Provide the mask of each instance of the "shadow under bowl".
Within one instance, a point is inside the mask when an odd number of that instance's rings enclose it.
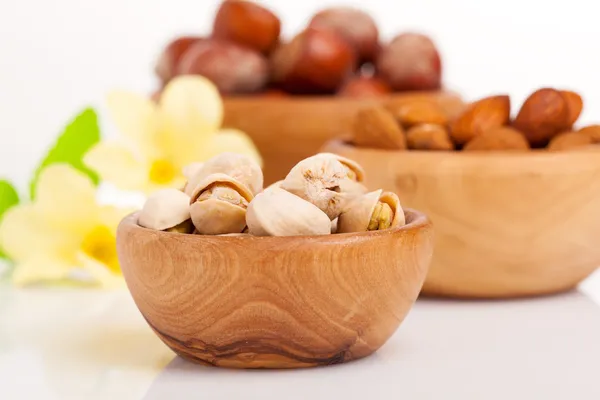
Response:
[[[418,209],[427,214],[435,225],[435,248],[431,266],[423,288],[423,295],[469,298],[506,298],[550,294],[570,290],[596,270],[600,263],[600,147],[592,147],[574,151],[550,152],[543,150],[524,152],[463,152],[395,151],[359,148],[339,140],[333,140],[321,150],[339,154],[359,162],[366,170],[366,185],[397,192],[404,206]]]
[[[120,263],[130,292],[139,310],[158,337],[177,354],[191,361],[230,368],[300,368],[342,363],[368,356],[378,349],[391,337],[410,310],[422,287],[432,254],[432,227],[426,215],[407,209],[407,225],[379,232],[302,237],[206,236],[163,232],[142,228],[137,223],[137,213],[125,218],[118,227],[117,244]]]

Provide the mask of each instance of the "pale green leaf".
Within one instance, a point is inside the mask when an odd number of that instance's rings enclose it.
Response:
[[[11,208],[19,203],[19,198],[18,194],[13,185],[9,182],[5,180],[0,180],[0,223],[4,214]],[[0,258],[6,258],[6,256],[0,247]]]
[[[93,108],[87,108],[78,115],[65,129],[39,166],[36,171],[30,185],[30,191],[31,199],[35,198],[36,185],[40,174],[43,169],[51,164],[60,163],[66,163],[89,176],[96,185],[99,181],[96,173],[87,167],[82,160],[86,152],[100,140],[100,134],[97,115]]]

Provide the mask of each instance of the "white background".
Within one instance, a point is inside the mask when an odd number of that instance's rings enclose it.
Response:
[[[87,104],[101,106],[105,93],[112,88],[125,88],[145,92],[151,92],[156,86],[152,68],[161,47],[173,36],[185,33],[199,34],[208,33],[218,1],[192,0],[17,0],[0,0],[0,177],[8,177],[24,189],[34,166],[66,122]],[[289,36],[301,29],[312,14],[320,8],[337,4],[356,5],[372,13],[379,23],[384,39],[411,29],[431,34],[441,50],[445,68],[445,83],[450,88],[462,92],[468,100],[502,91],[513,95],[513,111],[529,92],[541,86],[554,86],[578,90],[587,102],[581,122],[600,122],[600,75],[598,5],[592,0],[549,1],[533,0],[411,0],[328,1],[324,0],[263,0],[282,18],[284,35]]]

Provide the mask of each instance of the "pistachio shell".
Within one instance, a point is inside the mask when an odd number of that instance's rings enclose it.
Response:
[[[338,218],[337,218],[332,221],[331,222],[331,233],[333,234],[337,233],[338,225]]]
[[[321,155],[326,156],[333,157],[335,158],[346,167],[351,174],[350,174],[349,178],[357,182],[364,182],[365,178],[365,172],[361,165],[354,161],[345,157],[332,153],[320,153],[317,156]]]
[[[366,194],[353,200],[339,217],[338,220],[338,233],[363,232],[367,231],[371,217],[376,206],[383,191],[382,190],[378,190]]]
[[[246,221],[250,234],[257,236],[292,236],[315,235],[326,235],[331,233],[331,222],[328,216],[314,205],[280,188],[273,188],[257,195],[248,206]]]
[[[245,229],[246,207],[253,197],[252,193],[239,181],[223,173],[217,173],[208,176],[196,186],[190,199],[190,211],[192,220],[196,228],[197,233],[208,235],[217,235],[233,233],[240,233]]]
[[[281,186],[284,181],[282,180],[281,180],[272,184],[266,188],[265,187],[264,191],[269,190],[275,188],[281,188]]]
[[[390,192],[385,192],[380,190],[368,193],[356,199],[348,205],[347,209],[338,217],[338,233],[364,232],[369,230],[369,226],[375,216],[374,213],[379,202],[389,206],[388,213],[390,210],[393,216],[391,221],[389,221],[389,227],[401,226],[405,224],[405,216],[397,195]],[[376,227],[378,221],[374,221]]]
[[[330,220],[337,218],[341,212],[351,199],[357,196],[355,193],[341,193],[341,185],[351,180],[347,177],[347,168],[334,157],[327,155],[316,155],[303,160],[294,166],[281,185],[281,188],[310,202],[326,213]]]
[[[340,189],[341,193],[347,193],[353,195],[360,195],[365,194],[369,191],[368,190],[362,183],[356,181],[348,180],[343,180],[340,184]]]
[[[379,201],[387,204],[391,207],[393,214],[394,212],[394,217],[391,223],[391,227],[402,226],[406,225],[405,214],[398,197],[395,193],[391,192],[384,192],[380,197]]]
[[[187,189],[190,196],[189,191],[193,191],[198,184],[210,175],[217,173],[222,173],[230,176],[245,185],[254,195],[262,191],[263,183],[263,175],[260,166],[251,158],[244,155],[233,153],[222,153],[206,161],[203,165],[189,180]]]
[[[195,162],[188,165],[183,168],[183,174],[188,181],[195,175],[197,174],[199,170],[203,167],[204,163],[199,162]]]
[[[149,196],[145,203],[143,208],[140,213],[138,219],[138,224],[143,227],[158,230],[166,230],[174,227],[190,219],[190,212],[189,205],[190,199],[188,195],[176,189],[164,189],[156,192]]]

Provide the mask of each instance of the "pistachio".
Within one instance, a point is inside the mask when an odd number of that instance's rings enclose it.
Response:
[[[344,179],[340,184],[340,193],[347,193],[359,195],[367,193],[367,189],[363,183],[365,179],[365,173],[362,167],[356,162],[347,158],[331,153],[320,153],[316,156],[321,156],[332,157],[338,160],[344,167],[347,173],[346,175],[348,179]]]
[[[165,230],[168,232],[187,234],[194,232],[195,228],[191,219],[188,219],[180,224]]]
[[[184,167],[182,172],[185,177],[188,181],[196,174],[200,171],[204,164],[200,162],[194,162]]]
[[[398,197],[393,193],[380,190],[368,193],[352,201],[339,217],[337,233],[363,232],[387,229],[391,227],[401,226],[405,224],[405,216]]]
[[[321,154],[313,156],[301,161],[295,166],[292,169],[281,184],[281,188],[306,200],[318,207],[323,212],[332,220],[338,217],[348,202],[356,196],[356,192],[343,192],[341,187],[352,181],[348,177],[348,170],[335,156],[326,154]]]
[[[245,228],[246,209],[253,196],[249,189],[240,182],[228,175],[221,173],[216,173],[208,176],[196,186],[190,199],[190,210],[192,220],[198,234],[217,235],[233,233],[241,233]]]
[[[138,224],[143,227],[158,230],[167,230],[176,227],[190,219],[189,203],[190,199],[188,195],[176,189],[164,189],[156,192],[149,196],[140,213],[138,219]]]
[[[331,233],[331,222],[328,216],[313,204],[280,188],[275,187],[259,194],[249,203],[246,220],[250,235],[259,236],[290,236],[313,235],[326,235]]]
[[[263,176],[261,168],[254,160],[247,156],[235,153],[226,152],[218,155],[205,162],[193,175],[188,181],[186,192],[191,196],[194,189],[204,180],[209,176],[213,174],[220,173],[225,174],[233,178],[249,189],[253,195],[262,191],[263,183]]]

